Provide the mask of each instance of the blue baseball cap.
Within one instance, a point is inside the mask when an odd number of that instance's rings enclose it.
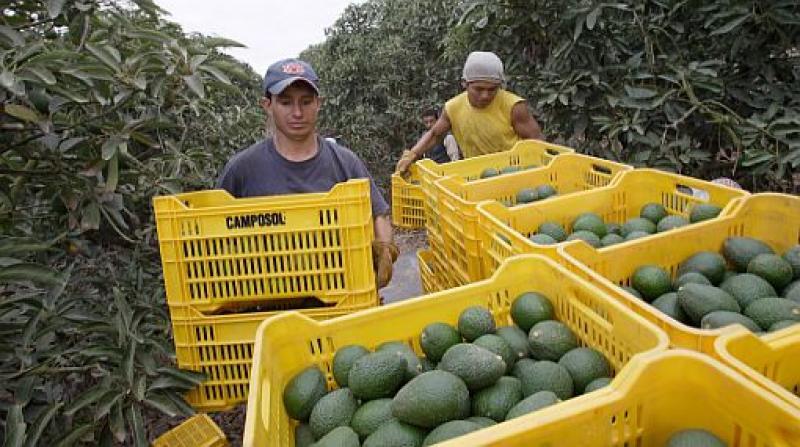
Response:
[[[302,81],[311,86],[318,95],[320,94],[319,89],[319,78],[310,65],[306,62],[296,59],[285,59],[274,63],[268,68],[264,78],[264,92],[277,95],[284,91],[288,86],[297,81]]]

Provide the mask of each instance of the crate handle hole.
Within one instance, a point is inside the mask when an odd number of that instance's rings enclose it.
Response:
[[[611,170],[609,168],[602,166],[594,164],[592,166],[593,171],[609,175],[611,174]]]

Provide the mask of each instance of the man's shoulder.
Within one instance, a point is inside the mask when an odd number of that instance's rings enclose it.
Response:
[[[228,167],[246,166],[250,164],[255,160],[261,158],[267,147],[267,140],[262,140],[255,143],[250,146],[235,153],[230,159],[227,164]]]
[[[458,104],[463,102],[467,100],[467,92],[465,91],[451,98],[447,101],[446,100],[445,107],[446,107]]]
[[[505,89],[501,89],[498,94],[502,97],[503,102],[510,106],[512,106],[519,102],[527,101],[526,99],[510,91]]]
[[[347,162],[354,161],[359,161],[361,158],[350,149],[340,144],[327,141],[323,140],[323,144],[331,151],[342,160]]]

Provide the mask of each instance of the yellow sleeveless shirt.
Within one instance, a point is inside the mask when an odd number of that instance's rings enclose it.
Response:
[[[524,99],[504,89],[499,89],[495,97],[487,107],[482,109],[473,107],[469,102],[467,92],[462,93],[446,102],[445,109],[451,125],[451,130],[465,158],[469,158],[507,150],[520,140],[513,127],[511,119],[511,112],[514,105]]]

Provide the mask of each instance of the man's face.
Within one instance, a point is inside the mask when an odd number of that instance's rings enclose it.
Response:
[[[421,117],[426,128],[427,129],[431,129],[437,120],[435,116],[431,115]]]
[[[299,81],[292,84],[281,93],[277,95],[273,95],[271,99],[263,98],[262,106],[266,112],[272,116],[276,129],[290,139],[303,140],[315,132],[316,124],[321,103],[320,98],[312,88],[304,82]]]
[[[472,81],[466,83],[465,87],[468,95],[468,100],[473,107],[482,108],[489,106],[495,97],[500,87],[500,82],[482,81]]]

